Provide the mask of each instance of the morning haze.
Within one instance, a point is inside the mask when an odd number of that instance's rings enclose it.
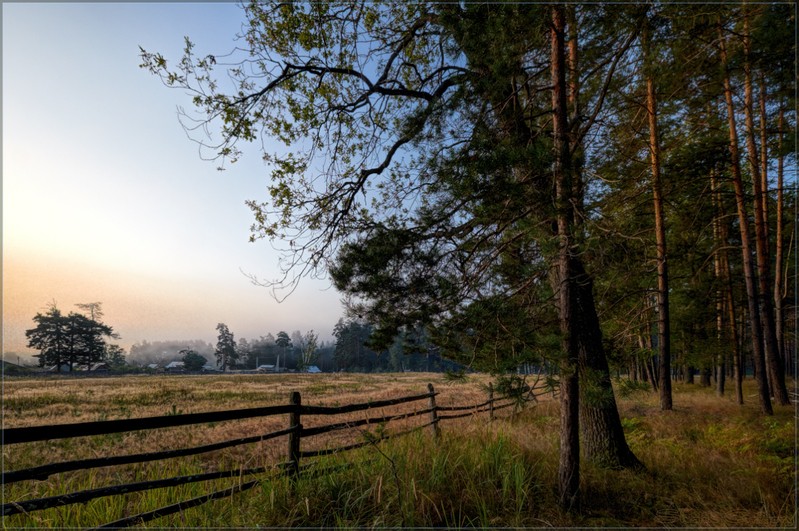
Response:
[[[184,44],[182,35],[203,35],[209,50],[231,49],[242,17],[235,4],[37,4],[3,4],[3,352],[28,353],[24,331],[32,327],[32,317],[54,301],[67,312],[80,302],[102,301],[107,320],[123,336],[119,343],[126,348],[138,341],[183,338],[214,339],[216,323],[224,320],[239,337],[257,337],[273,330],[315,329],[327,339],[341,313],[339,297],[327,282],[309,280],[283,304],[278,304],[264,288],[253,286],[242,271],[270,280],[278,276],[277,259],[267,243],[248,243],[251,214],[244,201],[262,197],[265,169],[257,156],[218,173],[215,164],[201,160],[176,118],[176,107],[190,105],[187,95],[165,89],[140,67],[139,46],[158,49],[178,57]]]

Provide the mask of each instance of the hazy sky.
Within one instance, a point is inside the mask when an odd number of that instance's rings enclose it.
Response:
[[[3,234],[3,351],[26,352],[24,331],[33,326],[32,317],[55,301],[64,312],[74,310],[76,303],[102,301],[106,321],[121,334],[124,348],[139,340],[196,339],[215,341],[215,324],[225,322],[237,337],[255,338],[270,332],[314,329],[326,340],[343,312],[338,295],[328,282],[306,279],[290,298],[279,305],[265,288],[253,286],[241,270],[269,279],[277,277],[277,256],[268,242],[248,243],[251,214],[243,201],[264,198],[267,172],[257,152],[250,150],[243,160],[220,173],[213,162],[204,162],[176,119],[177,106],[190,107],[190,98],[182,90],[164,88],[159,79],[140,68],[139,47],[160,52],[172,63],[180,59],[185,35],[193,38],[197,55],[222,54],[232,49],[244,15],[234,3],[105,4],[2,3]]]

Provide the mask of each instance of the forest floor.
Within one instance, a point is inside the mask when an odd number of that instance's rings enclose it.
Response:
[[[674,384],[674,411],[660,412],[656,394],[641,390],[617,394],[627,442],[646,467],[646,471],[604,470],[584,461],[581,480],[582,508],[569,514],[558,510],[556,491],[559,417],[557,400],[547,393],[520,411],[503,410],[492,423],[486,413],[440,423],[442,437],[436,442],[429,428],[401,438],[376,443],[375,435],[402,430],[391,423],[303,442],[303,450],[373,440],[361,449],[315,459],[317,469],[334,469],[332,473],[302,475],[296,483],[265,473],[255,488],[149,522],[153,527],[524,527],[734,527],[795,528],[797,514],[796,465],[796,408],[776,407],[773,417],[759,415],[753,382],[746,381],[744,406],[736,405],[732,396],[717,397],[712,389],[696,385]],[[446,380],[442,374],[408,373],[400,374],[314,374],[187,376],[146,376],[95,378],[6,378],[3,383],[3,428],[191,413],[285,404],[291,391],[301,391],[303,404],[336,406],[425,393],[429,382],[435,385],[439,407],[485,402],[489,375],[469,375],[465,381]],[[286,415],[274,417],[4,446],[3,470],[14,470],[53,462],[194,446],[286,428]],[[110,485],[219,470],[274,466],[286,460],[285,438],[181,459],[57,474],[41,481],[24,481],[3,486],[3,504]],[[250,478],[232,478],[103,498],[85,503],[3,517],[5,528],[94,526],[243,483]],[[332,421],[307,419],[305,427]],[[412,407],[427,408],[426,400]]]

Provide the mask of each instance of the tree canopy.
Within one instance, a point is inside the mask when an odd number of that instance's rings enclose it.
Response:
[[[45,313],[38,313],[32,318],[37,326],[26,331],[29,347],[38,350],[39,367],[54,366],[60,371],[63,365],[67,365],[70,372],[80,367],[88,368],[97,363],[108,360],[119,362],[121,354],[118,346],[106,344],[106,338],[118,338],[112,327],[99,321],[103,314],[99,303],[91,303],[91,305],[77,305],[82,309],[90,312],[91,317],[75,312],[64,315],[54,302]]]

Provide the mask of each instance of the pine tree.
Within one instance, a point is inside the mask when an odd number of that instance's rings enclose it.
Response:
[[[225,323],[219,323],[216,328],[218,332],[218,339],[215,351],[218,365],[222,371],[227,371],[229,367],[235,368],[238,358],[238,353],[236,344],[233,333],[229,329]]]

